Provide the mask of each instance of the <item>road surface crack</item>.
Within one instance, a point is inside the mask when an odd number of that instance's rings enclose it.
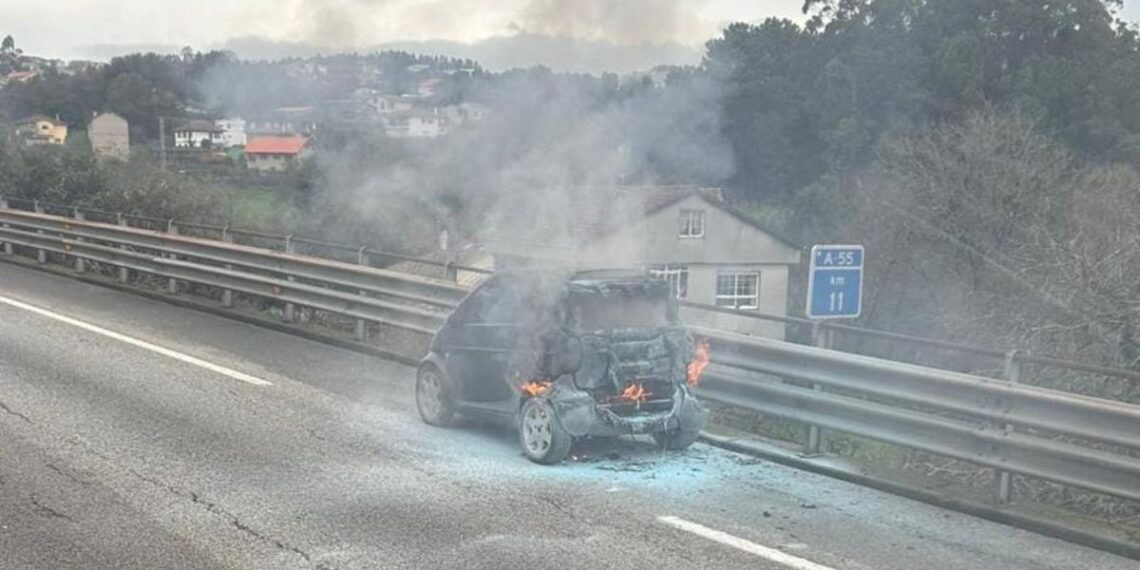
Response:
[[[83,486],[89,486],[91,483],[76,476],[51,463],[46,463],[46,467],[66,478]]]
[[[248,534],[261,541],[269,543],[282,550],[294,553],[302,557],[306,562],[311,562],[311,556],[298,548],[266,535],[244,523],[238,516],[224,509],[217,504],[206,499],[194,491],[188,491],[189,498],[196,504],[202,505],[207,511],[227,518],[232,526],[241,531]],[[178,493],[172,486],[168,488],[173,492]]]
[[[29,417],[19,412],[12,410],[8,405],[1,401],[0,402],[0,409],[9,414],[17,417],[23,420],[28,423],[33,423]]]
[[[235,514],[227,510],[196,492],[182,489],[159,480],[130,469],[129,472],[136,477],[167,492],[179,497],[188,499],[193,503],[202,507],[208,512],[225,518],[232,527],[258,540],[269,544],[280,550],[298,555],[307,562],[312,563],[312,556],[299,548],[267,535],[245,523]],[[316,568],[324,570],[330,568],[326,563],[320,563]]]
[[[73,520],[70,516],[40,502],[35,493],[31,493],[30,498],[32,503],[35,508],[37,514],[50,518],[62,518],[68,520]]]

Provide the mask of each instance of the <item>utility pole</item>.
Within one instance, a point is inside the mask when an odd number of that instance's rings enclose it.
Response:
[[[165,171],[167,167],[167,156],[165,132],[165,118],[160,116],[158,119],[159,126],[160,148],[160,170]]]

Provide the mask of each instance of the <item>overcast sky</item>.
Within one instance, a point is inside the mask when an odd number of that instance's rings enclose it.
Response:
[[[58,57],[77,57],[85,46],[108,44],[192,45],[200,50],[221,45],[229,38],[255,36],[274,40],[301,41],[332,47],[370,46],[394,41],[439,39],[466,42],[523,32],[630,43],[674,41],[697,46],[715,34],[721,24],[731,21],[759,21],[769,16],[798,17],[802,0],[105,0],[0,0],[0,33],[12,34],[25,52]]]
[[[12,34],[27,53],[55,57],[71,58],[91,55],[90,46],[108,45],[221,47],[228,39],[252,36],[281,41],[298,41],[334,48],[366,47],[401,40],[445,40],[467,42],[522,32],[629,44],[673,41],[696,47],[714,35],[724,23],[732,21],[758,22],[771,15],[801,20],[799,0],[0,0],[0,34]],[[1125,18],[1140,20],[1140,0],[1126,0]]]

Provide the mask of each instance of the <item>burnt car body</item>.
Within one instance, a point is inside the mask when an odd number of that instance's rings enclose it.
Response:
[[[691,392],[688,383],[690,367],[697,353],[693,340],[681,323],[667,283],[638,272],[622,271],[568,272],[532,270],[496,274],[465,298],[436,335],[417,373],[416,400],[422,419],[433,425],[451,425],[459,414],[516,426],[524,453],[533,461],[546,464],[561,462],[575,439],[649,433],[665,448],[683,448],[693,444],[709,415]]]

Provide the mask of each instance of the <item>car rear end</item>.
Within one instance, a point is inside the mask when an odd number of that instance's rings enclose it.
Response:
[[[569,286],[570,323],[581,341],[582,363],[572,377],[572,386],[564,386],[562,398],[555,398],[563,424],[574,435],[604,436],[673,432],[678,430],[699,431],[707,419],[707,413],[691,393],[687,381],[687,371],[696,354],[693,340],[678,321],[676,309],[667,284],[642,275],[571,278]]]

